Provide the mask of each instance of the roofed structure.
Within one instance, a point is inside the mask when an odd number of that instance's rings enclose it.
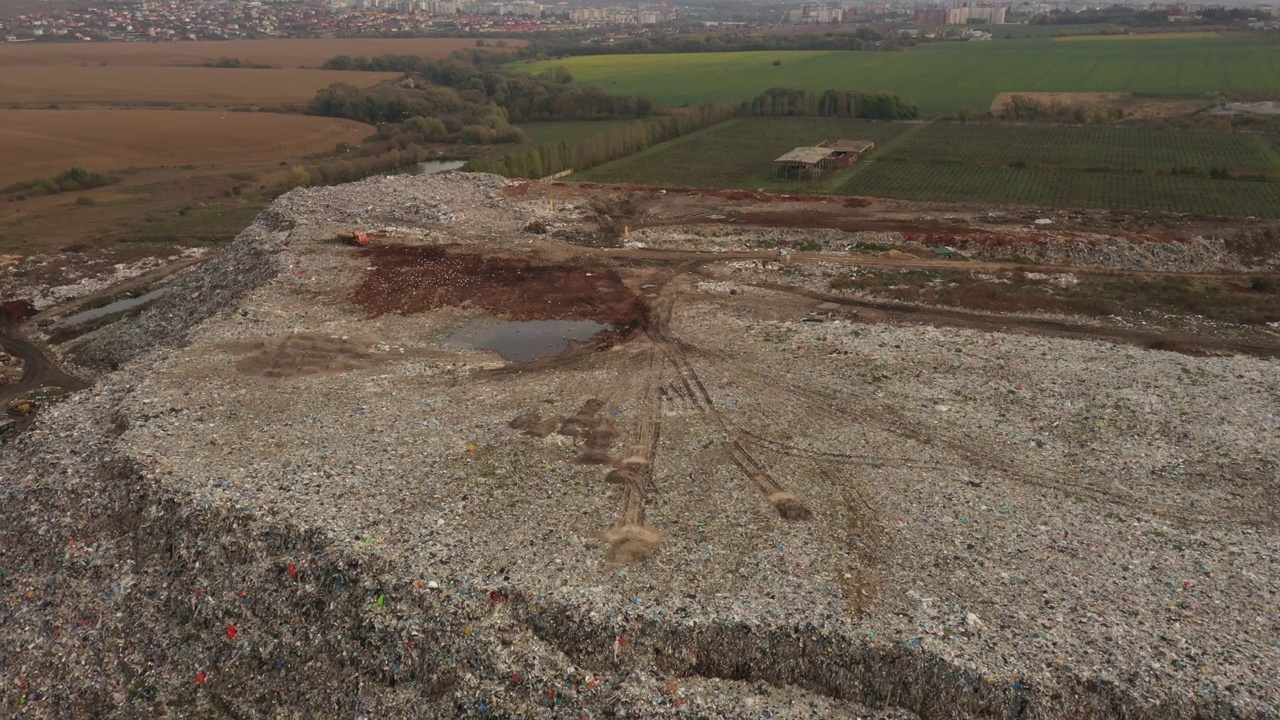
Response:
[[[874,148],[874,143],[866,140],[841,139],[834,142],[825,141],[810,147],[797,147],[774,160],[775,176],[786,178],[813,179],[836,167],[848,167],[859,157]]]
[[[815,179],[836,165],[829,149],[817,145],[816,147],[797,147],[774,160],[775,170],[775,175],[780,177],[802,179]]]

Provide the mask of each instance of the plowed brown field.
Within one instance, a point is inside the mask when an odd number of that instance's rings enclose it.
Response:
[[[344,54],[353,56],[408,55],[441,58],[456,50],[476,47],[475,39],[319,39],[285,40],[204,41],[172,43],[57,43],[53,44],[25,43],[0,44],[0,66],[59,66],[106,63],[112,66],[149,66],[200,65],[225,57],[234,57],[246,62],[274,65],[287,68],[318,67],[329,58]],[[525,41],[506,40],[509,47],[523,46]]]
[[[367,86],[398,77],[400,73],[374,73],[295,69],[226,69],[195,67],[84,67],[7,67],[0,74],[0,96],[6,104],[84,103],[105,104],[141,104],[174,103],[216,105],[284,104],[305,102],[313,98],[317,90],[333,83],[346,82],[361,86]]]
[[[104,172],[129,167],[235,162],[270,164],[276,159],[298,157],[333,148],[339,142],[356,144],[373,132],[372,126],[348,120],[295,115],[207,111],[145,110],[0,110],[0,156],[6,159],[0,166],[0,188],[14,182],[54,175],[74,165]]]

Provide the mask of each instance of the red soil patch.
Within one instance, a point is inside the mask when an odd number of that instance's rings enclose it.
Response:
[[[525,260],[447,251],[437,246],[383,245],[361,251],[372,267],[351,299],[372,318],[387,313],[411,314],[446,306],[476,308],[494,316],[512,320],[586,319],[614,326],[622,335],[647,325],[648,308],[642,299],[626,286],[616,271],[605,268],[568,265],[535,265]]]
[[[13,300],[0,303],[0,323],[7,322],[15,325],[20,322],[34,315],[36,311],[35,307],[29,302],[21,300]]]

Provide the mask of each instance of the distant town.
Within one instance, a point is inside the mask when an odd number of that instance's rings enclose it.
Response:
[[[164,41],[308,37],[406,37],[459,34],[529,35],[559,31],[611,30],[627,36],[715,27],[767,29],[795,26],[877,25],[887,29],[925,30],[1011,24],[1054,24],[1074,17],[1128,10],[1154,23],[1241,24],[1256,30],[1272,28],[1273,4],[1233,7],[1179,3],[1132,4],[1064,2],[1006,3],[978,0],[947,2],[827,2],[783,6],[746,3],[709,5],[538,3],[531,0],[332,0],[328,3],[264,2],[196,2],[173,0],[145,0],[141,2],[110,3],[0,17],[0,37],[10,42],[53,41],[88,42],[113,41],[155,42]]]

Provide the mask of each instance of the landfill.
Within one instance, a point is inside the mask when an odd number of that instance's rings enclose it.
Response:
[[[1180,354],[1122,341],[875,317],[875,311],[816,294],[823,265],[761,252],[767,240],[805,231],[723,223],[697,228],[630,217],[617,237],[576,187],[454,172],[295,190],[281,197],[224,251],[183,276],[139,316],[89,333],[66,361],[98,380],[41,411],[34,424],[0,449],[0,706],[9,717],[982,718],[1280,718],[1280,364],[1266,353]],[[517,362],[449,339],[476,319],[595,321],[614,329],[558,355]],[[1141,262],[1230,269],[1249,265],[1213,239],[1141,256]],[[872,230],[811,230],[812,252],[844,253]],[[372,234],[366,249],[333,240],[348,229]],[[1046,266],[1071,263],[1066,251],[1044,251]],[[910,239],[879,238],[910,252]]]

